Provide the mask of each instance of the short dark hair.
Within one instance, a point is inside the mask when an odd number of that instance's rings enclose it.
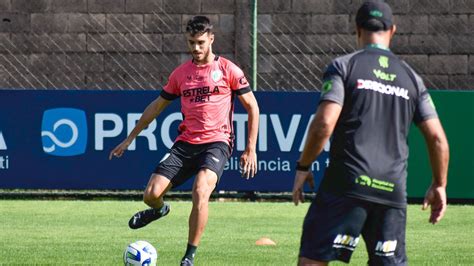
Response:
[[[186,32],[193,36],[197,34],[212,33],[213,26],[210,22],[209,18],[205,16],[195,16],[189,20],[186,27]]]

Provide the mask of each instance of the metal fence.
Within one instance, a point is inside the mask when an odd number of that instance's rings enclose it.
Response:
[[[215,24],[216,33],[215,52],[234,61],[241,66],[259,90],[286,91],[309,91],[320,90],[322,72],[332,58],[356,50],[354,31],[354,14],[362,0],[210,0],[2,0],[0,6],[4,11],[0,15],[0,88],[15,89],[96,89],[113,90],[117,89],[148,90],[161,89],[166,83],[168,76],[174,68],[189,58],[183,33],[184,26],[188,19],[197,14],[208,15]],[[394,10],[398,33],[394,39],[392,49],[415,68],[422,76],[429,87],[435,89],[474,89],[474,1],[470,0],[387,0]],[[257,4],[257,17],[252,16],[252,5]],[[252,56],[256,50],[257,54],[253,65]]]

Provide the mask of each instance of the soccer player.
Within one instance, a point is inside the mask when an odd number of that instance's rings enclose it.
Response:
[[[396,30],[391,9],[384,1],[366,1],[359,9],[356,15],[356,31],[359,51],[336,58],[327,68],[324,75],[320,103],[310,127],[307,141],[297,164],[293,193],[293,200],[296,205],[303,200],[303,186],[305,182],[312,183],[313,177],[309,168],[333,133],[330,152],[330,164],[326,170],[316,197],[309,208],[304,221],[299,257],[299,265],[325,265],[334,260],[348,262],[362,235],[365,241],[370,265],[407,265],[405,247],[407,158],[408,154],[407,136],[412,121],[416,123],[427,143],[432,170],[432,185],[428,188],[423,205],[424,210],[431,204],[430,222],[435,224],[443,218],[446,208],[446,191],[449,150],[447,140],[433,103],[421,78],[412,69],[389,50],[389,44]]]
[[[186,32],[187,44],[193,58],[181,65],[172,72],[167,83],[161,92],[160,96],[148,105],[138,122],[127,138],[110,152],[109,158],[120,157],[135,138],[171,101],[180,98],[183,120],[178,129],[180,133],[170,151],[170,155],[157,166],[144,192],[144,201],[150,208],[139,212],[132,216],[129,222],[129,228],[138,229],[168,214],[170,210],[169,204],[164,202],[163,197],[167,191],[180,185],[195,175],[192,193],[192,201],[193,205],[189,220],[188,246],[180,265],[193,265],[195,253],[208,219],[208,201],[222,174],[224,167],[232,152],[233,140],[233,103],[236,95],[248,113],[248,142],[240,160],[242,175],[248,179],[254,176],[257,171],[256,141],[258,130],[259,107],[242,70],[230,61],[213,53],[212,46],[214,40],[213,27],[208,18],[204,16],[195,16],[187,23]]]

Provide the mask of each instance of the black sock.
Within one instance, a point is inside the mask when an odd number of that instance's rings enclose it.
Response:
[[[183,259],[186,258],[190,259],[192,262],[194,259],[197,248],[197,246],[192,245],[188,243],[185,255],[184,255]]]
[[[162,207],[158,208],[152,208],[154,211],[154,215],[158,217],[161,217],[163,213],[166,206],[165,203]]]

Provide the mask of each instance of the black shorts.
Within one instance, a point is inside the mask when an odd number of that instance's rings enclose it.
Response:
[[[358,243],[361,234],[366,244],[369,260],[368,265],[407,265],[405,245],[406,209],[386,206],[354,198],[334,195],[320,191],[312,203],[305,218],[304,223],[299,256],[318,261],[329,261],[338,260],[348,263],[352,254]]]
[[[185,182],[190,178],[198,173],[199,170],[206,168],[216,173],[219,180],[226,164],[231,154],[231,150],[228,144],[221,142],[215,142],[203,144],[192,144],[178,140],[171,148],[168,157],[161,162],[155,169],[154,173],[162,175],[169,179],[171,182],[173,187],[177,187]]]

